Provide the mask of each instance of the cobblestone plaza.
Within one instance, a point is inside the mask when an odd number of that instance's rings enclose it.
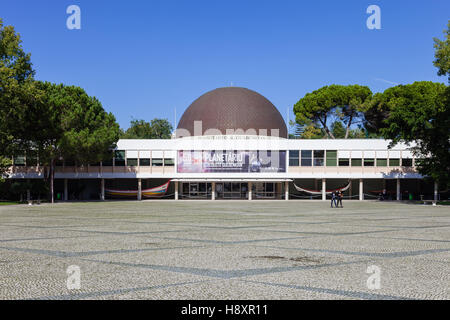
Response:
[[[0,299],[450,299],[450,208],[445,206],[417,205],[394,202],[346,201],[343,208],[331,209],[327,201],[150,201],[136,202],[117,202],[65,203],[56,205],[14,206],[0,206]],[[67,289],[68,266],[79,266],[81,274],[81,287],[77,290]],[[370,266],[378,266],[380,273],[380,289],[369,289],[367,282],[372,273],[366,273]]]

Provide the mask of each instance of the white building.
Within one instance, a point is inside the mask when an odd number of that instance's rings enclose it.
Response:
[[[220,199],[326,199],[327,192],[347,186],[344,193],[346,198],[357,199],[375,199],[385,190],[385,197],[398,200],[433,196],[433,187],[426,183],[415,169],[416,160],[406,145],[400,144],[388,150],[389,141],[376,139],[310,140],[288,139],[286,124],[277,109],[265,98],[256,92],[243,88],[229,87],[214,90],[203,95],[187,109],[180,121],[174,139],[160,140],[119,140],[113,160],[87,166],[77,166],[69,161],[61,161],[56,168],[56,190],[61,200],[84,199],[127,198]],[[11,179],[43,179],[43,170],[38,165],[29,166],[25,158],[16,160],[11,172]]]

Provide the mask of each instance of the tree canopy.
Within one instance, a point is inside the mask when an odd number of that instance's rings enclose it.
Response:
[[[419,172],[441,182],[442,186],[447,188],[450,181],[450,88],[442,83],[435,83],[427,81],[422,81],[407,85],[401,85],[387,89],[383,94],[378,96],[377,101],[388,112],[388,116],[382,122],[380,133],[387,139],[392,139],[391,147],[401,141],[409,144],[414,142],[416,145],[413,149],[417,156],[423,158],[418,166]]]
[[[173,127],[167,119],[160,119],[156,118],[148,122],[141,120],[132,120],[129,127],[126,131],[121,134],[121,139],[170,139],[172,135]]]
[[[14,152],[14,137],[11,133],[11,130],[18,127],[18,124],[9,120],[16,115],[23,113],[29,97],[27,93],[32,89],[34,72],[30,59],[31,55],[24,52],[19,34],[15,32],[14,27],[3,25],[3,21],[0,17],[0,178],[11,164],[10,157]]]
[[[444,32],[446,38],[443,40],[437,39],[439,38],[434,38],[435,58],[434,64],[438,69],[438,75],[443,76],[447,75],[449,84],[450,82],[450,19],[448,22],[447,28]]]
[[[296,121],[301,125],[314,123],[319,128],[323,129],[328,137],[334,139],[336,138],[330,128],[328,123],[330,119],[337,118],[346,125],[344,138],[348,138],[350,134],[351,128],[357,118],[362,118],[362,107],[367,100],[371,98],[372,92],[368,87],[356,85],[349,85],[347,86],[337,85],[326,86],[307,94],[294,105],[294,112],[296,115]]]

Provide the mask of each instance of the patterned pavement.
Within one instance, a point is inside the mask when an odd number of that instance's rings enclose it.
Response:
[[[33,206],[0,206],[0,299],[450,299],[450,208],[390,202],[348,201],[342,209],[331,209],[328,202],[314,201],[145,201],[139,202],[73,203]],[[72,291],[67,288],[67,268],[74,265],[79,266],[81,274],[81,287]],[[369,289],[367,283],[372,274],[367,272],[368,266],[376,266],[380,272],[380,287]]]

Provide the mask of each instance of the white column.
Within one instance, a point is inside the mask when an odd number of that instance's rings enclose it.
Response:
[[[101,179],[101,201],[104,201],[105,199],[105,180],[103,179]]]
[[[326,200],[326,179],[322,179],[322,200]]]
[[[360,201],[364,200],[364,196],[363,183],[363,179],[359,179],[359,199]]]
[[[285,200],[289,200],[289,183],[287,180],[285,183]]]
[[[434,200],[433,205],[436,205],[436,203],[438,200],[438,183],[436,180],[434,183]]]
[[[68,201],[68,179],[64,179],[64,201]]]
[[[399,178],[397,178],[396,194],[396,200],[399,201],[401,200],[401,183]]]
[[[175,188],[174,186],[175,190],[175,200],[179,200],[179,182],[177,181],[175,181]]]
[[[248,200],[252,200],[252,182],[248,182]]]
[[[142,181],[140,177],[138,180],[138,191],[137,200],[140,201],[142,200]]]
[[[215,194],[216,186],[215,182],[212,182],[211,186],[212,186],[211,200],[215,200],[216,198]]]

